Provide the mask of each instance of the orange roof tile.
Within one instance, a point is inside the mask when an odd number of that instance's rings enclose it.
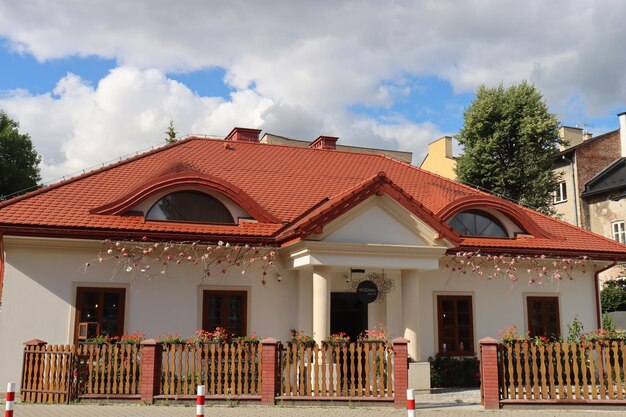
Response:
[[[265,243],[281,243],[276,239],[291,227],[299,225],[324,210],[325,204],[337,201],[383,171],[391,183],[427,213],[437,213],[453,201],[463,197],[486,195],[477,190],[388,157],[380,155],[244,142],[230,142],[192,137],[1,203],[0,204],[0,230],[15,234],[81,236],[95,238],[116,238],[146,236],[158,238],[213,240],[218,238]],[[125,198],[130,190],[139,189],[144,183],[174,172],[192,172],[234,185],[257,204],[265,215],[264,223],[242,223],[238,225],[222,225],[144,221],[143,217],[92,213],[96,209]],[[491,239],[479,238],[460,238],[460,247],[500,250],[590,253],[609,258],[626,259],[626,246],[530,210],[525,210],[533,221],[556,239],[546,238]]]

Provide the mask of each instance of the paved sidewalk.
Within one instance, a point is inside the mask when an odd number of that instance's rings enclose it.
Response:
[[[416,407],[418,416],[431,417],[505,417],[583,417],[587,416],[598,417],[615,417],[626,414],[623,410],[589,409],[580,408],[563,410],[484,410],[480,404],[480,395],[479,390],[452,389],[435,391],[430,394],[416,394]],[[389,407],[362,406],[358,404],[336,405],[321,403],[315,405],[299,406],[287,405],[267,406],[238,404],[224,405],[208,402],[205,409],[205,416],[244,417],[287,417],[291,416],[304,417],[361,417],[406,416],[406,410]],[[52,405],[16,404],[14,416],[19,417],[84,417],[195,417],[195,404],[191,403],[166,406],[164,405],[142,405],[122,404],[100,405],[92,404]]]
[[[134,405],[109,405],[105,406],[91,405],[32,405],[24,404],[15,406],[15,417],[81,417],[85,416],[94,417],[195,417],[195,407],[189,406],[156,406]],[[407,410],[382,407],[375,407],[319,406],[298,407],[282,406],[265,407],[261,406],[240,406],[232,407],[215,405],[206,407],[205,416],[244,417],[330,417],[361,417],[406,416]],[[624,411],[562,410],[501,410],[487,411],[475,406],[456,406],[436,408],[422,409],[417,411],[417,415],[421,417],[509,417],[583,417],[587,416],[600,417],[615,417],[624,415]]]

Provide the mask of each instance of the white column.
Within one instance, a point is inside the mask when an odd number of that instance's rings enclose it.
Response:
[[[330,282],[331,276],[329,267],[315,266],[313,269],[313,337],[317,342],[321,342],[329,333],[330,329]]]
[[[313,290],[312,269],[303,269],[298,271],[298,313],[297,330],[302,330],[307,334],[311,334],[313,331]]]
[[[385,295],[386,301],[386,317],[387,333],[394,337],[404,337],[403,310],[403,304],[401,272],[398,270],[393,270],[391,271],[385,271],[385,278],[394,281],[394,289]]]
[[[408,345],[408,353],[415,361],[421,361],[420,352],[420,328],[419,324],[420,320],[419,313],[419,272],[416,270],[402,270],[401,272],[403,309],[404,337],[410,341]]]

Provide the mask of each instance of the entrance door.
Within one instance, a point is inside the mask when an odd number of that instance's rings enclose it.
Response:
[[[343,332],[350,336],[350,341],[355,341],[358,335],[367,329],[368,318],[367,309],[367,304],[362,302],[355,293],[331,293],[331,319],[330,328],[332,334]]]

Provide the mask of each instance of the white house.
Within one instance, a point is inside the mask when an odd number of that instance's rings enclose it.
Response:
[[[389,335],[408,338],[410,358],[419,363],[434,355],[474,356],[480,338],[498,335],[498,330],[513,323],[535,335],[566,335],[568,325],[577,315],[588,331],[599,326],[597,272],[626,258],[626,246],[383,155],[334,150],[336,138],[320,137],[308,148],[258,143],[259,130],[235,128],[224,141],[192,137],[41,189],[0,204],[2,303],[0,315],[0,381],[20,381],[22,342],[36,337],[54,345],[78,342],[80,323],[90,323],[89,331],[117,336],[138,330],[154,338],[164,333],[192,334],[196,329],[222,326],[239,335],[255,334],[285,340],[293,327],[322,339],[332,332],[344,331],[353,336],[383,322]],[[361,281],[374,282],[360,285],[374,291],[376,301],[369,303],[355,291]]]

